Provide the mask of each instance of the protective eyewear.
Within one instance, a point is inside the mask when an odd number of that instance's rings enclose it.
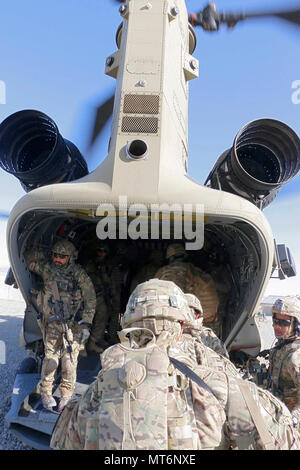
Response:
[[[279,326],[290,326],[291,324],[291,320],[279,319],[275,317],[273,317],[273,324],[275,324]]]
[[[53,252],[53,258],[65,259],[68,258],[69,255],[57,253],[55,252]]]

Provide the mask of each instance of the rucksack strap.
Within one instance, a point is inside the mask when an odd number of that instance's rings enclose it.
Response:
[[[260,411],[259,407],[254,398],[251,392],[247,382],[241,379],[237,381],[243,397],[257,430],[257,431],[266,450],[274,450],[275,448],[273,438],[268,429],[264,421]],[[169,357],[170,361],[174,364],[174,366],[198,385],[215,396],[214,392],[202,379],[185,364],[178,360],[172,357]]]
[[[244,399],[252,418],[261,439],[266,450],[275,450],[274,440],[265,423],[258,405],[253,396],[251,392],[247,382],[242,380],[238,380],[238,384]]]
[[[199,386],[215,396],[215,395],[211,388],[193,371],[185,364],[182,362],[172,357],[169,357],[170,360],[178,370],[187,376]]]

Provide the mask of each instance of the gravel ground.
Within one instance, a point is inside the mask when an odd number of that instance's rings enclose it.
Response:
[[[31,448],[22,444],[20,440],[10,433],[6,425],[4,418],[10,407],[10,397],[13,386],[15,374],[21,361],[27,356],[24,348],[19,346],[19,337],[23,322],[24,306],[24,302],[13,300],[6,300],[0,299],[0,389],[0,450],[28,450]]]

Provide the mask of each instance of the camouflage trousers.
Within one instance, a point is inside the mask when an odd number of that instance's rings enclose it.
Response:
[[[111,308],[108,307],[103,297],[99,295],[96,302],[96,309],[92,324],[90,337],[89,339],[89,343],[101,344],[104,340],[105,330],[107,330],[109,343],[113,344],[118,342],[118,337],[116,332],[119,330],[119,313],[114,313]]]
[[[61,396],[71,396],[75,387],[78,356],[80,350],[83,346],[81,343],[81,332],[77,325],[72,327],[71,330],[73,335],[72,350],[71,354],[68,350],[64,340],[62,323],[54,322],[45,327],[43,334],[44,338],[44,343],[45,355],[42,366],[41,377],[39,386],[40,393],[51,395],[56,373],[59,365],[59,361],[61,361],[61,382],[59,387]]]
[[[102,296],[98,296],[96,300],[96,309],[92,324],[90,337],[89,342],[97,343],[101,343],[102,340],[103,342],[106,327],[109,319],[109,313],[108,308],[104,299]]]

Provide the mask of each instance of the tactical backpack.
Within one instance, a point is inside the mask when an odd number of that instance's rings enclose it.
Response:
[[[206,273],[199,268],[194,266],[192,263],[186,262],[174,261],[174,262],[159,269],[154,276],[162,280],[171,280],[180,287],[183,292],[194,294],[200,301],[203,309],[204,319],[205,323],[213,323],[217,321],[217,312],[219,303],[219,299],[214,282],[210,275]]]

